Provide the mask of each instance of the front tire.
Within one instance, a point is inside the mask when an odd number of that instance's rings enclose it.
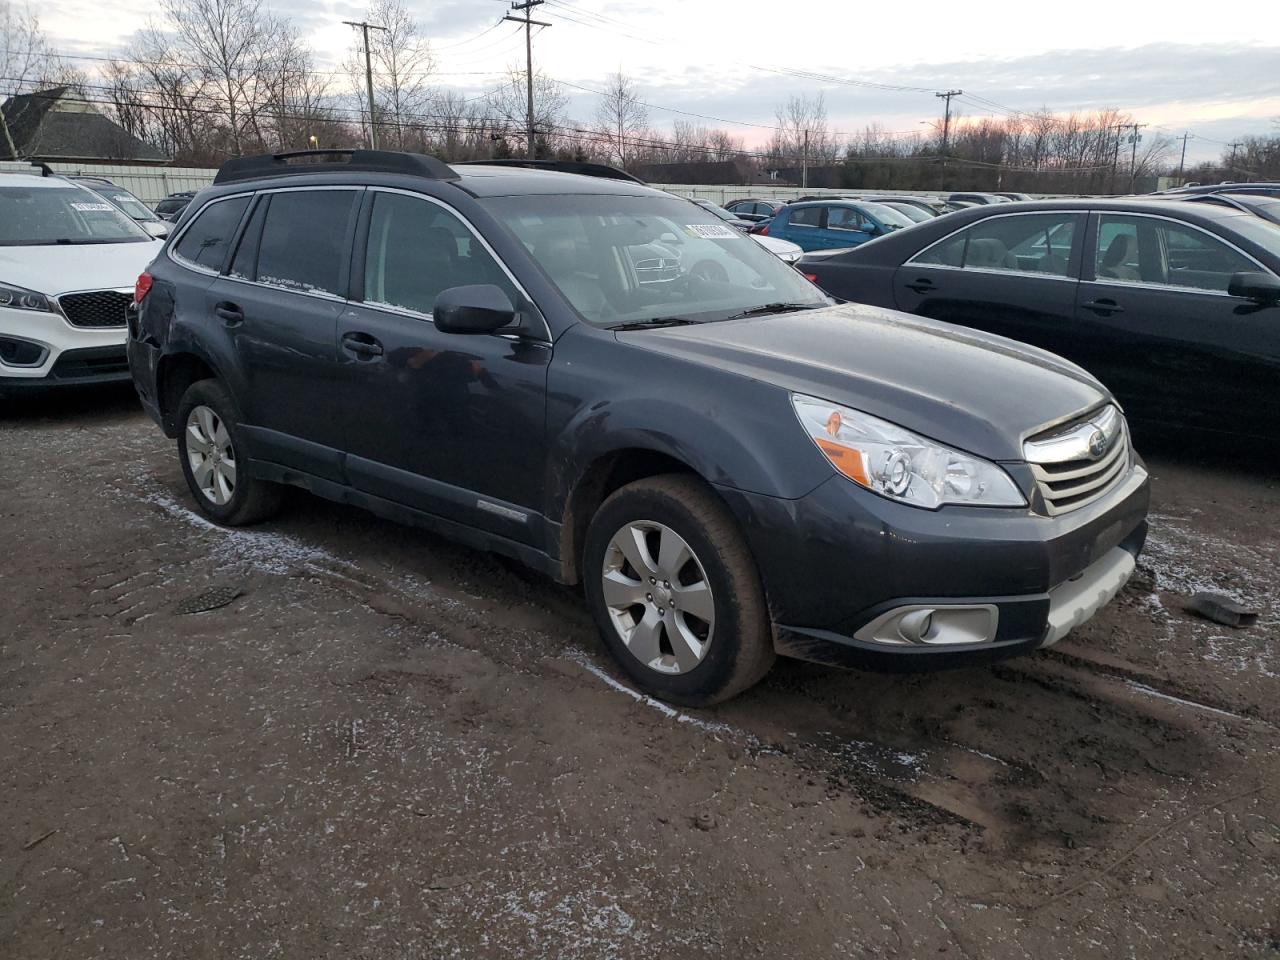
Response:
[[[585,544],[583,579],[592,614],[611,654],[641,689],[661,699],[690,706],[705,706],[728,699],[757,683],[769,670],[775,658],[764,591],[750,549],[727,508],[699,478],[672,474],[637,481],[616,491],[604,502],[590,523]]]
[[[283,488],[277,484],[250,476],[244,459],[238,452],[245,450],[235,405],[224,387],[216,380],[203,380],[190,385],[181,399],[178,411],[179,435],[178,440],[179,456],[185,478],[201,513],[214,522],[228,526],[241,526],[263,521],[278,512],[283,498]]]

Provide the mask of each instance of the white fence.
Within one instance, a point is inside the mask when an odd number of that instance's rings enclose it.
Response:
[[[51,163],[50,167],[59,174],[104,177],[125,188],[153,207],[159,200],[174,192],[199,189],[212,183],[216,170],[207,168],[162,167],[138,165],[126,165]],[[729,185],[651,184],[656,188],[666,190],[677,195],[707,199],[722,205],[741,198],[781,199],[785,200],[805,196],[834,196],[853,193],[869,196],[875,194],[910,194],[929,195],[922,191],[850,190],[772,186],[765,184],[747,186]],[[29,170],[24,163],[0,163],[0,170]]]

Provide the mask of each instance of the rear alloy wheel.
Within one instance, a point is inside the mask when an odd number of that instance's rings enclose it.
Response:
[[[583,558],[583,579],[589,605],[605,644],[626,673],[647,693],[675,703],[699,706],[726,700],[759,681],[774,662],[772,632],[759,575],[745,540],[726,506],[704,482],[692,475],[672,474],[637,481],[616,491],[599,508],[588,529]]]
[[[181,427],[178,438],[179,456],[183,472],[200,512],[213,521],[230,526],[240,526],[260,521],[278,512],[283,498],[283,487],[251,475],[243,453],[245,448],[239,427],[237,409],[226,390],[217,380],[197,381],[187,389],[179,404],[176,421]]]
[[[215,411],[203,404],[191,409],[186,426],[186,453],[193,480],[199,492],[218,506],[225,506],[233,496],[237,476],[235,454],[228,429]]]

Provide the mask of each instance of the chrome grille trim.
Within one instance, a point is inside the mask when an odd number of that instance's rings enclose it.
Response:
[[[1024,444],[1024,454],[1035,478],[1048,516],[1055,516],[1084,507],[1105,495],[1122,479],[1131,461],[1128,432],[1122,416],[1114,406],[1109,406],[1090,415],[1027,440]],[[1095,457],[1099,444],[1104,451]]]

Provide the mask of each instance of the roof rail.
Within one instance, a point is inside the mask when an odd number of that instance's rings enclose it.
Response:
[[[645,181],[619,168],[604,164],[582,161],[560,160],[495,159],[455,162],[454,166],[476,165],[518,167],[547,170],[601,178],[618,180],[647,185]]]
[[[439,180],[455,180],[459,177],[447,164],[435,157],[407,152],[355,149],[324,149],[296,151],[234,158],[222,164],[214,180],[214,185],[258,178],[328,172],[373,172],[401,174]]]

